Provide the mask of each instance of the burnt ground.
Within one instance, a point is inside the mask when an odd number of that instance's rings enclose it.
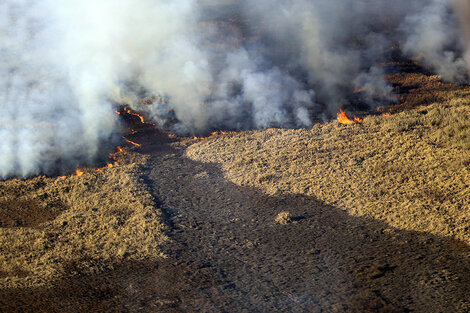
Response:
[[[169,286],[167,302],[161,311],[212,312],[220,311],[269,312],[406,312],[417,311],[440,312],[448,311],[463,312],[469,308],[469,281],[468,247],[460,242],[416,232],[399,231],[377,221],[353,217],[339,209],[325,204],[315,198],[298,195],[276,197],[270,196],[251,188],[240,187],[226,181],[221,171],[215,166],[191,161],[183,157],[177,149],[153,157],[149,169],[150,174],[146,178],[172,226],[173,243],[166,252],[170,257],[163,269],[171,278],[164,286]],[[289,211],[293,217],[293,222],[286,225],[277,224],[274,219],[280,211]]]

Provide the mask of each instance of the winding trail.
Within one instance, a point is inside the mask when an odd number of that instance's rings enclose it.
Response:
[[[466,312],[469,308],[470,281],[467,246],[456,241],[425,234],[392,229],[381,222],[349,216],[340,209],[326,205],[317,199],[298,195],[278,197],[268,196],[257,190],[237,186],[226,180],[217,165],[195,162],[184,157],[184,150],[192,141],[175,142],[161,133],[157,138],[148,137],[144,147],[151,157],[142,177],[151,190],[160,209],[164,211],[172,242],[164,252],[170,257],[158,265],[155,278],[161,291],[158,295],[159,311],[166,312],[428,312]],[[294,218],[292,223],[282,225],[275,222],[275,216],[282,211],[288,211]]]

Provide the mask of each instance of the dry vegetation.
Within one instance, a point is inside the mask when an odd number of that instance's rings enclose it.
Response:
[[[398,87],[402,105],[390,108],[391,116],[367,115],[361,124],[341,125],[335,122],[315,125],[312,129],[250,131],[238,133],[222,133],[200,140],[165,137],[149,125],[140,125],[135,139],[142,145],[138,153],[126,152],[118,154],[118,165],[98,172],[88,168],[84,175],[53,178],[16,179],[0,182],[0,312],[107,312],[112,311],[155,312],[162,308],[197,308],[211,302],[218,308],[237,298],[233,291],[252,290],[237,296],[253,295],[250,303],[266,302],[272,282],[280,282],[270,303],[278,303],[280,294],[294,296],[304,283],[314,284],[320,309],[345,306],[344,299],[350,299],[351,312],[395,312],[395,306],[432,312],[451,307],[456,312],[468,312],[468,245],[450,240],[436,240],[433,235],[456,238],[470,244],[470,88],[440,83],[435,76],[397,74],[388,78]],[[161,212],[162,208],[175,215],[166,222],[175,227],[172,241],[168,240]],[[226,178],[221,177],[218,167],[198,162],[219,164]]]
[[[287,130],[271,129],[264,131],[253,131],[212,138],[194,144],[187,149],[187,156],[193,160],[220,163],[228,179],[241,186],[257,187],[269,195],[284,194],[299,194],[311,196],[342,209],[355,216],[363,216],[380,220],[398,229],[421,231],[456,238],[470,243],[470,108],[470,90],[461,87],[453,89],[452,85],[439,86],[441,92],[434,90],[432,94],[439,102],[386,116],[367,116],[362,124],[352,125],[341,125],[335,122],[315,126],[308,130]],[[431,87],[439,84],[431,78],[428,84],[421,84],[422,75],[413,75],[400,83],[416,86],[407,96],[414,101],[421,96],[428,100]]]
[[[136,172],[145,161],[144,157],[125,153],[128,159],[133,159],[133,163],[123,164],[97,172],[90,170],[83,175],[58,178],[39,177],[27,180],[16,179],[0,182],[0,288],[17,288],[47,286],[65,276],[69,277],[78,273],[86,275],[97,274],[124,261],[139,261],[163,257],[160,247],[167,239],[163,232],[164,228],[160,219],[160,212],[155,209],[155,205],[148,191],[139,182]]]
[[[282,211],[284,212],[280,212],[276,217],[275,220],[277,223],[285,225],[291,223],[292,221],[292,219],[290,213],[288,212]]]

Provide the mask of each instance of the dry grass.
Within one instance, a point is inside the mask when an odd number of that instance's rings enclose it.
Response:
[[[380,220],[400,229],[421,231],[460,239],[470,243],[470,131],[470,97],[467,88],[449,92],[444,102],[418,107],[410,111],[394,114],[390,117],[380,116],[367,116],[362,125],[340,125],[335,122],[315,126],[308,130],[279,130],[253,131],[211,138],[191,145],[187,150],[187,156],[194,160],[220,163],[227,178],[238,185],[256,187],[271,195],[288,193],[308,195],[340,208],[355,216],[364,216]]]
[[[98,172],[90,171],[79,177],[53,178],[40,177],[24,181],[16,179],[0,182],[0,287],[27,287],[47,285],[65,275],[75,275],[71,271],[83,274],[96,274],[123,261],[139,261],[163,257],[160,247],[167,239],[163,232],[164,228],[149,192],[139,182],[138,177],[134,174],[145,161],[145,157],[127,154],[128,159],[133,159],[131,164],[123,164]]]
[[[285,225],[290,223],[292,222],[292,218],[289,212],[281,212],[276,216],[275,220],[277,223]]]

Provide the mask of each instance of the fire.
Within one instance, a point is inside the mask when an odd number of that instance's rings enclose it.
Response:
[[[121,137],[127,142],[135,146],[139,147],[142,145],[140,144],[139,144],[130,140],[123,136]]]
[[[76,176],[81,176],[85,173],[79,169],[78,164],[76,167],[76,173],[75,171]]]
[[[125,107],[121,110],[130,115],[131,115],[135,116],[139,118],[142,124],[143,124],[156,125],[150,122],[146,122],[143,116],[137,113],[135,113],[130,109],[126,107]],[[119,115],[121,115],[121,112],[117,110],[115,110],[115,113]]]
[[[109,168],[114,166],[119,162],[116,159],[116,155],[123,152],[124,150],[121,146],[117,146],[116,150],[117,150],[116,152],[112,153],[110,153],[108,157],[113,160],[114,160],[114,163],[109,163],[108,161],[107,166]]]
[[[200,137],[194,136],[193,138],[194,140],[207,139],[213,136],[220,135],[224,135],[228,133],[225,131],[215,131],[213,132],[208,136],[206,137]]]
[[[382,116],[386,117],[390,117],[392,115],[389,113],[383,113]]]
[[[354,116],[354,123],[362,123],[363,119],[359,117]]]
[[[339,113],[337,113],[337,121],[341,124],[357,124],[362,122],[362,118],[361,118],[354,116],[354,118],[355,119],[351,120],[347,117],[345,112],[344,112],[341,108]]]
[[[118,163],[117,158],[116,160],[116,155],[123,152],[124,150],[121,146],[117,146],[116,148],[116,152],[110,153],[109,154],[108,158],[114,161],[112,162],[107,162],[105,167],[93,169],[95,170],[93,171],[97,173],[103,171],[104,169],[113,167],[117,165]],[[78,163],[76,166],[75,176],[81,176],[86,173],[80,169]],[[63,179],[61,178],[66,178],[66,176],[59,176],[58,178]],[[133,142],[129,140],[128,140],[125,140],[131,143]],[[133,144],[141,146],[139,144],[135,143],[133,143]]]
[[[125,107],[123,110],[128,114],[131,115],[139,117],[139,120],[140,118],[142,124],[145,124],[146,123],[144,118],[143,116],[133,112],[129,109]]]
[[[218,134],[223,135],[224,135],[228,133],[225,131],[214,131],[216,132],[212,132],[211,135],[211,136],[220,135]]]

